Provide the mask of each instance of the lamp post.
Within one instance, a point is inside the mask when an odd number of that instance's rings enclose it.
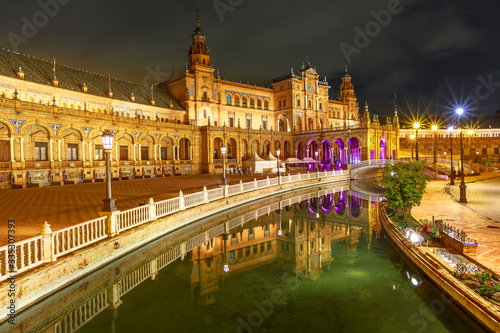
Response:
[[[282,235],[281,217],[281,209],[278,210],[279,220],[279,225],[278,236],[281,237]]]
[[[471,129],[469,129],[468,132],[469,146],[468,144],[469,152],[468,150],[469,161],[469,165],[472,165],[471,148],[471,138],[473,134],[473,130]]]
[[[223,272],[227,274],[229,271],[229,267],[227,259],[227,244],[228,234],[227,232],[223,234],[224,246],[224,259]]]
[[[278,150],[276,151],[278,159],[277,164],[278,169],[277,170],[277,176],[280,177],[280,153],[281,153],[280,149],[276,149]]]
[[[437,154],[436,143],[436,134],[438,127],[437,125],[432,125],[433,135],[433,141],[434,139],[433,147],[434,151],[433,152],[434,157],[433,155],[434,160],[433,161],[435,169],[435,177],[436,181],[438,178],[437,159],[436,152]]]
[[[114,138],[112,133],[108,129],[101,135],[105,154],[106,158],[106,197],[103,201],[104,203],[103,212],[111,212],[116,210],[115,203],[115,199],[112,198],[111,183],[111,172],[110,159],[112,148]]]
[[[227,147],[224,144],[223,146],[222,144],[221,149],[223,164],[223,176],[221,184],[223,185],[227,185],[226,173],[225,162],[225,156]]]
[[[416,161],[419,161],[418,141],[418,130],[420,125],[419,122],[415,122],[413,125],[416,131],[415,134],[415,141],[416,157]]]
[[[334,153],[334,148],[330,148],[331,154],[331,162],[332,168],[331,166],[331,171],[334,171],[335,169]]]
[[[453,126],[450,126],[448,129],[450,137],[450,161],[451,159],[450,166],[450,185],[455,185],[454,179],[455,173],[454,174],[453,157],[453,147],[452,143],[453,133]]]
[[[459,187],[460,189],[460,200],[458,200],[462,203],[467,203],[466,194],[466,187],[464,179],[464,175],[463,156],[463,137],[462,130],[460,130],[460,150],[461,170],[461,182]],[[460,125],[461,115],[462,115],[464,111],[462,108],[458,108],[456,111],[459,117],[458,124],[460,128]]]
[[[319,153],[316,149],[315,153],[316,165],[316,172],[319,172],[318,165],[318,157]]]
[[[414,149],[413,144],[414,146],[415,135],[413,134],[410,135],[411,145],[411,158],[412,162],[414,158]]]

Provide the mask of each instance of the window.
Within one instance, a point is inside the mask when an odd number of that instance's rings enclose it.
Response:
[[[482,148],[482,155],[487,155],[487,148]]]
[[[278,101],[280,102],[278,104],[280,109],[282,106],[282,101]]]
[[[95,148],[95,160],[104,160],[104,149],[102,145],[96,145]]]
[[[297,99],[297,106],[300,107],[301,106],[300,99],[301,98]]]
[[[246,126],[247,128],[251,128],[251,119],[246,119]]]
[[[270,241],[266,243],[267,245],[267,251],[270,251],[272,249],[271,242]]]
[[[231,117],[229,119],[229,127],[234,127],[234,119],[235,118]]]
[[[262,102],[263,101],[259,100],[257,102],[257,107],[258,109],[262,109]]]
[[[286,100],[283,100],[283,107],[286,107]]]
[[[149,147],[147,146],[141,146],[141,160],[149,160]]]
[[[167,147],[161,147],[160,150],[160,159],[163,160],[167,160]]]
[[[35,160],[40,161],[46,161],[47,159],[47,143],[45,142],[36,142],[35,145]]]
[[[497,148],[494,148],[494,154],[497,155],[499,154],[499,147],[495,147]]]
[[[264,108],[267,110],[269,106],[269,102],[267,101],[268,100],[264,101]]]
[[[245,107],[247,106],[247,98],[245,97],[243,97],[242,102],[242,106]]]
[[[121,145],[119,149],[120,149],[120,160],[128,160],[128,146],[124,145]]]
[[[230,94],[227,94],[226,97],[226,101],[227,105],[231,105],[231,98]]]
[[[203,96],[202,100],[205,102],[206,102],[210,101],[208,100],[208,96],[206,90],[204,93],[203,91]]]
[[[250,98],[250,107],[253,108],[255,107],[255,100],[252,98]]]
[[[5,140],[6,141],[0,141],[0,161],[1,161],[5,162],[10,161],[10,145],[9,141]]]
[[[239,106],[240,102],[239,101],[239,96],[235,96],[235,100],[234,98],[235,102],[235,106]]]
[[[264,130],[267,130],[267,122],[265,119],[262,124],[262,126]]]
[[[78,144],[69,144],[67,145],[68,157],[68,161],[74,161],[78,160]]]

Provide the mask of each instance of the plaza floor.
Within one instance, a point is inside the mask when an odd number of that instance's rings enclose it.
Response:
[[[456,180],[453,186],[447,185],[448,181],[431,181],[428,185],[420,206],[412,209],[413,215],[419,219],[432,219],[433,216],[466,232],[468,236],[478,241],[477,260],[500,275],[500,172],[492,172],[465,178],[467,200],[466,204],[459,203],[459,191],[460,179]]]
[[[105,195],[105,182],[70,185],[8,190],[0,191],[0,246],[7,244],[7,220],[16,219],[16,240],[19,241],[39,234],[44,220],[50,224],[53,231],[73,225],[99,217],[98,212],[102,210],[103,202]],[[145,179],[124,180],[112,182],[112,197],[116,199],[116,206],[119,210],[123,210],[135,207],[153,198],[155,202],[178,196],[181,189],[186,194],[202,191],[205,185],[208,189],[218,187],[221,183],[221,175],[195,175],[191,176],[163,177]],[[228,174],[227,178],[229,184],[251,181],[255,178],[260,179],[265,177],[260,176]]]

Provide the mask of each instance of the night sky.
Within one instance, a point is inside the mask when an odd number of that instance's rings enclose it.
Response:
[[[179,74],[184,67],[198,8],[202,30],[206,36],[214,67],[219,69],[222,78],[268,86],[274,77],[288,75],[292,66],[296,74],[307,58],[322,76],[326,76],[332,88],[330,98],[336,98],[346,60],[361,108],[367,100],[372,114],[390,115],[393,111],[393,99],[396,91],[400,111],[407,114],[442,113],[445,117],[456,107],[463,106],[469,114],[494,114],[500,107],[500,68],[499,17],[500,3],[493,1],[444,0],[440,1],[394,0],[346,1],[326,0],[304,1],[223,0],[141,1],[52,0],[4,2],[0,16],[0,46],[45,59],[55,58],[60,63],[136,82],[154,84]],[[35,23],[36,30],[26,28]]]

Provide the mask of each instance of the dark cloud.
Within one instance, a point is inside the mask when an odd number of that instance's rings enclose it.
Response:
[[[263,85],[269,85],[274,75],[279,76],[287,74],[293,66],[296,73],[307,56],[322,76],[326,75],[333,88],[331,97],[335,99],[343,70],[345,57],[339,45],[343,42],[355,46],[356,26],[363,31],[374,19],[373,12],[380,13],[394,0],[352,1],[317,0],[308,2],[291,0],[273,1],[231,1],[235,6],[223,13],[216,10],[214,3],[229,3],[229,0],[207,1],[121,1],[71,0],[57,11],[28,43],[19,46],[21,52],[48,59],[55,57],[59,62],[102,73],[107,73],[141,83],[150,69],[159,68],[165,80],[173,70],[175,76],[183,69],[194,24],[195,12],[199,8],[202,25],[215,67],[220,68],[221,77]],[[357,47],[359,52],[350,55],[349,67],[360,103],[367,101],[373,113],[391,114],[394,91],[401,97],[401,108],[413,108],[421,104],[431,104],[442,109],[451,108],[450,101],[464,101],[481,83],[480,77],[491,75],[495,82],[500,82],[498,59],[500,48],[496,34],[500,27],[496,15],[499,4],[491,2],[400,0],[398,13],[390,16],[390,22],[371,37],[368,46]],[[0,46],[13,49],[7,34],[12,33],[22,36],[23,16],[31,22],[34,15],[42,9],[39,2],[18,1],[5,3],[0,16]],[[500,87],[495,86],[487,98],[479,100],[475,112],[492,114],[500,107]],[[45,3],[57,0],[40,0]]]

